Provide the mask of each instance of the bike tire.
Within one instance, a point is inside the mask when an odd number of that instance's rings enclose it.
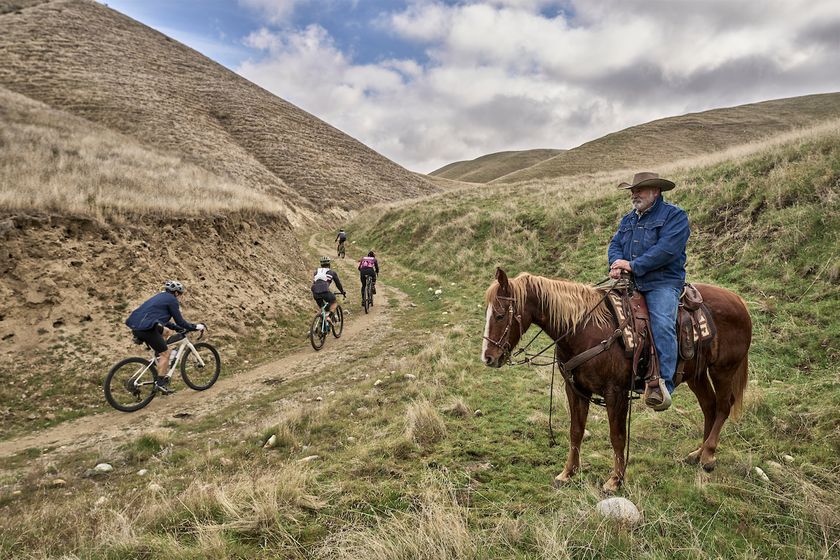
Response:
[[[208,389],[215,384],[220,374],[221,366],[220,356],[216,348],[206,342],[200,342],[193,345],[200,355],[205,364],[203,368],[196,363],[190,364],[190,358],[193,353],[191,349],[187,348],[186,353],[181,360],[180,366],[181,376],[186,385],[192,389],[198,391],[202,391]],[[204,353],[202,350],[208,350]]]
[[[330,330],[335,338],[339,338],[343,332],[344,320],[343,315],[343,311],[340,305],[337,306],[335,311],[336,321]]]
[[[363,306],[365,314],[369,313],[370,301],[370,276],[365,276],[365,282],[363,298]]]
[[[103,384],[103,389],[106,400],[113,408],[125,412],[132,412],[144,408],[156,395],[153,380],[156,376],[156,365],[149,366],[150,374],[149,384],[140,387],[148,389],[148,393],[141,397],[143,389],[137,388],[139,392],[134,395],[135,402],[131,404],[122,402],[119,395],[127,396],[131,394],[124,384],[126,380],[130,380],[140,368],[145,368],[149,362],[148,358],[132,357],[123,360],[114,365],[108,373]],[[121,374],[128,375],[124,381]]]
[[[322,329],[322,322],[323,318],[321,313],[318,313],[314,318],[310,327],[309,336],[312,347],[317,351],[321,349],[325,342],[325,334]]]

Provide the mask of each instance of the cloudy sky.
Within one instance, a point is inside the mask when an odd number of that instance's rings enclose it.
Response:
[[[840,2],[834,0],[168,0],[107,0],[108,5],[186,44],[281,97],[303,108],[412,170],[428,172],[453,161],[467,159],[497,151],[536,148],[570,148],[613,131],[661,117],[776,98],[840,90]]]

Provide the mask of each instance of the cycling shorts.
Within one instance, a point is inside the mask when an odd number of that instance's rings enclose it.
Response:
[[[332,303],[336,302],[336,298],[335,294],[331,291],[321,292],[313,293],[313,297],[319,306],[320,307],[324,306],[325,302]]]
[[[134,337],[147,344],[155,351],[156,355],[166,351],[167,349],[167,344],[162,334],[163,332],[163,326],[159,324],[150,329],[141,331],[137,330],[131,330]]]

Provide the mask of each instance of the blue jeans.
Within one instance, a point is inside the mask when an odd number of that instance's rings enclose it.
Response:
[[[670,287],[662,287],[643,292],[649,311],[652,332],[660,363],[660,374],[670,394],[674,389],[674,377],[677,361],[678,348],[676,326],[679,298],[682,288]]]

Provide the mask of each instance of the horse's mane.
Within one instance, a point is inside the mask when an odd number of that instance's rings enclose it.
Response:
[[[529,288],[533,291],[543,308],[547,310],[549,321],[558,332],[568,330],[574,332],[577,326],[582,327],[581,323],[588,312],[595,308],[586,319],[601,327],[609,323],[610,313],[605,304],[597,305],[602,299],[602,294],[595,289],[584,284],[539,276],[523,272],[516,277],[508,280],[517,313],[522,313]],[[495,300],[499,287],[498,281],[494,281],[485,293],[485,301],[488,306]]]

